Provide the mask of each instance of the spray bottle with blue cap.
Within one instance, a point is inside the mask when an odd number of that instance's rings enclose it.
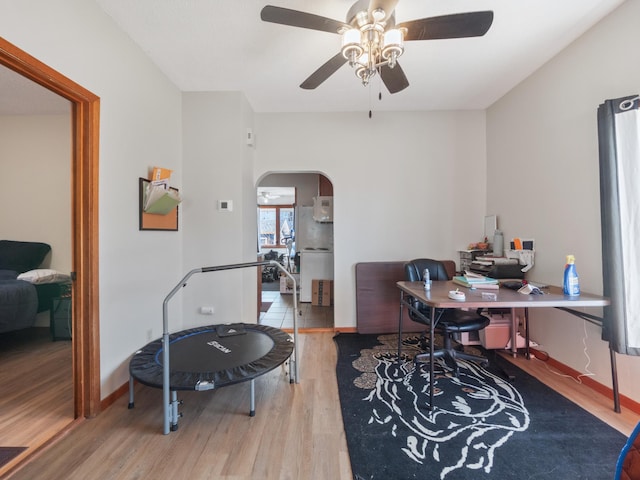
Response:
[[[575,257],[572,255],[567,255],[566,259],[566,263],[564,271],[564,275],[563,288],[564,294],[570,296],[579,296],[580,294],[579,278],[575,266]]]

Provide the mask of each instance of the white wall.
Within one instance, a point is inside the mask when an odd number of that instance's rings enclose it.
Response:
[[[255,114],[256,147],[256,180],[266,172],[322,172],[333,182],[334,195],[335,327],[356,327],[354,265],[359,262],[404,260],[424,256],[457,260],[457,251],[482,235],[485,210],[485,113],[478,111],[463,112],[377,113],[370,120],[365,112],[326,114]]]
[[[52,251],[44,260],[42,268],[50,268],[66,273],[72,272],[71,217],[71,118],[69,105],[69,115],[24,115],[0,116],[0,163],[2,174],[0,178],[0,225],[0,239],[43,242],[51,245]],[[37,314],[35,326],[46,327],[50,326],[50,314],[48,310]]]
[[[0,116],[0,206],[0,239],[43,242],[51,245],[52,251],[44,266],[66,273],[71,272],[71,190],[70,183],[71,161],[71,113],[64,115],[50,115],[36,116],[28,115]]]
[[[252,176],[253,168],[253,149],[244,142],[245,129],[252,127],[251,111],[243,94],[238,92],[222,93],[183,93],[183,151],[185,166],[183,186],[184,265],[186,271],[196,268],[251,262],[257,261],[257,240],[256,191]],[[189,327],[214,323],[255,322],[257,318],[257,267],[198,274],[184,290],[183,327]],[[218,200],[232,200],[233,211],[218,211]],[[202,306],[212,306],[216,309],[213,317],[200,315],[198,309]]]
[[[3,2],[0,29],[4,38],[100,97],[100,183],[99,187],[100,275],[100,343],[102,396],[108,395],[125,383],[128,377],[128,361],[131,354],[145,344],[149,337],[159,337],[162,331],[162,300],[182,274],[182,257],[181,232],[139,232],[138,227],[138,178],[147,176],[149,167],[157,165],[175,170],[173,185],[181,187],[181,94],[95,3],[81,0],[16,0]]]
[[[514,236],[536,238],[536,264],[529,274],[529,279],[561,285],[565,254],[575,254],[582,291],[602,294],[602,270],[597,127],[596,112],[598,105],[606,99],[640,93],[640,64],[634,55],[635,47],[640,44],[640,30],[636,24],[640,14],[640,1],[629,0],[592,29],[492,106],[487,112],[487,210],[497,213],[507,241]],[[553,311],[533,311],[532,316],[532,335],[552,357],[583,373],[589,361],[583,352],[583,337],[591,360],[590,370],[595,373],[595,381],[611,386],[607,345],[600,340],[601,329],[569,315]],[[640,386],[637,381],[640,359],[634,357],[618,356],[621,393],[640,400]]]

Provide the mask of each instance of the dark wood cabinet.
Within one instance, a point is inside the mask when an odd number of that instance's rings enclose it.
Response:
[[[323,175],[319,174],[318,185],[318,196],[333,196],[333,186],[330,180]]]
[[[405,280],[404,269],[404,262],[369,262],[355,264],[356,278],[356,306],[357,328],[358,333],[393,333],[398,331],[400,291],[395,283]],[[410,320],[405,308],[403,314],[403,332],[415,332],[424,330],[424,326]]]
[[[400,292],[396,282],[405,280],[404,261],[394,261],[392,262],[369,262],[359,263],[355,265],[356,285],[356,317],[358,333],[397,333],[398,329],[400,298]],[[409,318],[406,307],[403,311],[403,332],[420,332],[425,329],[424,325],[414,322]],[[456,265],[454,261],[442,259],[450,279],[455,275]]]

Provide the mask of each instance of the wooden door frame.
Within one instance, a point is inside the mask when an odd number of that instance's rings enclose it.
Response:
[[[99,260],[98,253],[98,166],[100,100],[97,96],[0,37],[0,64],[37,83],[72,102],[72,167],[71,171],[72,203],[72,269],[74,275],[72,303],[73,311],[73,335],[72,348],[74,404],[74,417],[90,417],[99,413],[100,401],[99,306],[98,301],[99,286],[98,273]]]

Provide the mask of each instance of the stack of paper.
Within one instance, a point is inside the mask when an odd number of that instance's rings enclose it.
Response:
[[[455,276],[453,278],[453,282],[459,285],[469,288],[494,289],[499,289],[499,282],[498,280],[469,272],[465,272],[465,275]]]
[[[152,214],[165,215],[172,211],[181,201],[178,191],[169,187],[169,183],[171,170],[155,167],[153,173],[154,180],[150,181],[146,186],[145,197],[143,207],[144,212]]]
[[[178,191],[170,188],[166,189],[161,185],[155,185],[151,182],[148,188],[146,200],[144,208],[145,213],[165,215],[172,211],[181,201]]]

